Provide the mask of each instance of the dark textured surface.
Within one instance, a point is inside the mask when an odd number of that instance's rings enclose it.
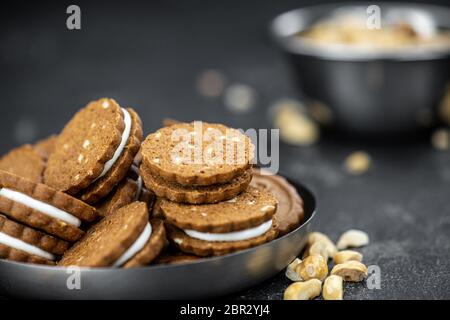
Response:
[[[299,6],[300,1],[222,1],[163,1],[150,4],[142,2],[124,2],[120,4],[79,2],[82,10],[82,31],[68,31],[65,27],[65,10],[68,3],[31,5],[16,3],[15,7],[7,6],[0,11],[0,99],[1,103],[0,132],[0,152],[4,153],[15,145],[37,139],[59,130],[75,111],[88,101],[103,96],[111,96],[121,103],[136,108],[143,120],[146,134],[158,128],[163,117],[169,116],[183,120],[198,119],[223,122],[239,128],[266,128],[271,126],[265,109],[274,101],[283,97],[293,97],[297,95],[291,83],[287,66],[267,37],[267,24],[275,14]],[[381,267],[381,290],[370,290],[363,284],[346,286],[345,298],[352,299],[450,298],[450,208],[448,201],[450,186],[450,153],[432,150],[427,138],[394,143],[389,139],[371,144],[328,136],[316,147],[304,148],[281,145],[281,170],[304,183],[316,192],[319,208],[315,228],[327,232],[335,241],[340,233],[350,228],[359,228],[368,232],[372,243],[361,251],[367,264]],[[222,71],[230,83],[244,83],[253,87],[258,94],[256,108],[249,113],[237,116],[224,108],[221,98],[214,99],[202,97],[195,90],[195,78],[206,68],[214,68]],[[343,158],[356,149],[367,150],[373,158],[373,168],[362,177],[349,177],[342,168]],[[231,298],[264,299],[280,298],[288,282],[281,274],[259,286]]]

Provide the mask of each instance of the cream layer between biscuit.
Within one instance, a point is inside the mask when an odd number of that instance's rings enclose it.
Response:
[[[273,221],[271,219],[258,226],[251,228],[233,232],[225,233],[209,233],[201,232],[194,230],[187,229],[183,230],[190,237],[205,241],[214,242],[220,241],[221,242],[226,242],[239,241],[251,239],[262,235],[268,231],[272,226]]]
[[[113,265],[115,267],[119,267],[123,265],[141,250],[142,250],[150,238],[152,233],[152,228],[150,222],[149,224],[148,222],[143,231],[137,239],[122,255]]]
[[[0,232],[0,243],[18,250],[20,250],[29,254],[41,257],[42,258],[53,261],[55,260],[55,256],[54,255],[43,250],[35,246],[29,244],[19,239],[10,236],[2,232]]]
[[[130,135],[131,131],[132,122],[131,117],[129,113],[126,109],[122,108],[121,107],[124,117],[124,119],[125,127],[121,137],[121,141],[119,145],[115,151],[112,158],[105,163],[102,173],[95,179],[99,179],[109,172],[108,171],[114,166],[114,165],[117,161],[121,155],[126,145]]]
[[[81,220],[69,213],[60,209],[49,204],[35,199],[25,194],[21,193],[17,191],[6,188],[0,188],[0,195],[11,200],[15,202],[20,203],[30,208],[38,211],[48,216],[65,222],[73,226],[78,227],[81,225]]]

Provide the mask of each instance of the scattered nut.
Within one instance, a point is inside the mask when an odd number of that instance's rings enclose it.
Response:
[[[335,275],[331,275],[325,279],[323,286],[322,293],[324,300],[343,300],[343,279],[341,276]]]
[[[307,245],[310,246],[316,242],[322,242],[326,245],[329,257],[333,257],[337,251],[335,244],[331,241],[329,237],[322,233],[318,232],[313,232],[309,234],[308,238]]]
[[[313,278],[321,280],[325,279],[328,274],[328,270],[327,261],[320,255],[314,254],[316,255],[311,255],[305,258],[300,264],[296,266],[295,271],[300,275],[302,279],[307,280],[313,279]]]
[[[335,264],[340,264],[349,261],[357,261],[361,262],[363,257],[361,253],[351,250],[342,250],[344,251],[339,251],[333,258],[333,260]]]
[[[293,283],[289,286],[287,288],[284,293],[284,300],[310,300],[320,295],[321,291],[322,284],[320,280],[313,279],[303,282],[297,282]]]
[[[362,263],[358,261],[348,261],[341,264],[338,264],[334,266],[331,272],[331,275],[337,275],[343,277],[344,281],[351,282],[359,282],[366,278],[368,274],[367,267]]]
[[[328,248],[326,243],[321,241],[316,241],[318,242],[314,242],[311,246],[308,246],[304,253],[303,258],[305,258],[308,256],[316,254],[320,255],[326,260],[324,261],[328,261],[329,255]]]
[[[274,116],[274,125],[280,129],[280,138],[284,141],[291,144],[303,146],[308,146],[317,143],[320,137],[320,131],[319,127],[304,111],[304,106],[300,103],[296,101],[286,99],[278,102],[271,109],[275,109]]]
[[[295,282],[297,281],[301,281],[303,280],[300,275],[300,274],[296,272],[296,267],[303,261],[297,258],[295,260],[290,263],[286,269],[285,276],[286,274],[286,277]]]
[[[444,151],[449,149],[450,147],[450,130],[446,129],[439,129],[435,131],[434,132],[431,137],[431,141],[432,145],[435,149]]]
[[[360,247],[368,244],[369,242],[369,238],[368,234],[362,231],[353,229],[347,231],[341,235],[338,241],[336,247],[340,250],[346,249],[352,247]]]
[[[361,151],[357,151],[352,153],[345,159],[344,166],[346,170],[349,174],[356,175],[360,175],[366,172],[369,168],[371,163],[371,159],[369,154],[365,152]]]
[[[233,84],[227,88],[224,92],[224,103],[227,108],[231,111],[235,113],[244,113],[249,111],[256,106],[256,96],[257,98],[256,92],[253,88],[248,85],[244,84]]]

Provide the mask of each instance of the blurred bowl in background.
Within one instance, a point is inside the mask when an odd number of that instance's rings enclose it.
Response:
[[[344,12],[358,14],[367,20],[369,4],[329,4],[298,9],[281,14],[272,21],[270,30],[275,41],[283,50],[292,64],[292,70],[297,80],[301,91],[310,102],[319,103],[329,107],[333,113],[334,127],[346,131],[370,134],[399,134],[417,130],[427,122],[444,95],[446,85],[450,78],[450,46],[425,46],[389,48],[360,47],[345,44],[341,45],[333,43],[315,43],[299,35],[317,24]],[[434,30],[450,30],[450,8],[421,4],[398,4],[378,3],[380,10],[382,23],[394,17],[410,19],[411,26],[420,33],[428,34]]]

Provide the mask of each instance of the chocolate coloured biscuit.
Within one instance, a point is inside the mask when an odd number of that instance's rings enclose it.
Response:
[[[71,196],[43,184],[33,182],[13,174],[0,170],[0,212],[13,219],[23,224],[40,230],[70,242],[78,240],[84,233],[78,226],[82,221],[91,222],[97,218],[97,214],[94,208]],[[56,210],[59,218],[53,215]],[[61,214],[65,217],[61,219]]]
[[[84,108],[77,112],[58,137],[54,152],[49,157],[44,175],[44,182],[52,187],[73,195],[81,193],[81,199],[90,203],[95,203],[110,192],[114,187],[126,174],[139,148],[139,144],[142,139],[142,132],[140,119],[132,109],[123,109],[112,99],[105,98],[90,103]]]
[[[56,255],[61,255],[67,250],[69,243],[20,224],[11,220],[0,214],[0,259],[5,259],[20,262],[24,262],[42,264],[53,265],[56,258]],[[12,239],[12,244],[6,238]]]
[[[220,124],[214,124],[198,121],[190,123],[178,123],[160,129],[146,138],[142,145],[143,164],[151,174],[158,176],[168,182],[186,186],[203,186],[226,183],[241,175],[250,167],[254,152],[254,146],[249,138],[237,130],[229,128]]]
[[[273,195],[265,190],[250,186],[247,190],[231,200],[213,204],[194,205],[177,203],[166,200],[161,201],[160,207],[167,222],[181,229],[191,229],[202,232],[221,233],[225,233],[247,229],[257,226],[271,219],[277,210],[277,201]]]
[[[3,156],[0,160],[0,169],[17,175],[26,178],[31,181],[36,182],[41,182],[42,180],[43,173],[45,169],[45,161],[42,155],[35,150],[32,146],[27,144],[12,150],[7,154]]]
[[[247,189],[252,177],[252,173],[250,169],[246,170],[243,174],[235,178],[228,183],[208,186],[185,186],[172,182],[168,182],[148,171],[144,163],[141,167],[141,175],[147,188],[154,192],[159,197],[167,198],[172,201],[195,204],[214,203],[227,200],[235,197],[243,191]]]
[[[45,159],[47,159],[54,150],[56,145],[57,139],[57,135],[54,134],[50,136],[37,142],[33,145],[33,148]]]
[[[66,253],[58,264],[61,266],[68,266],[73,265],[95,267],[117,266],[118,262],[134,248],[134,246],[149,227],[148,217],[148,209],[146,204],[142,202],[134,202],[113,212],[90,229],[85,236],[70,249]],[[160,227],[159,222],[153,222],[151,235],[139,250],[123,263],[128,267],[137,265],[152,258],[159,249],[160,242],[164,232]]]
[[[274,220],[271,228],[265,233],[257,237],[246,240],[223,242],[215,242],[196,239],[188,236],[186,233],[172,225],[168,224],[166,226],[169,240],[170,238],[171,243],[184,252],[188,253],[192,253],[199,256],[222,255],[260,245],[270,241],[276,238],[278,234],[278,228],[277,230],[276,220]]]
[[[138,189],[136,182],[129,178],[125,178],[122,182],[120,182],[112,192],[105,198],[95,205],[98,213],[101,217],[104,217],[115,211],[120,208],[134,201],[136,196]]]
[[[286,234],[299,226],[303,222],[304,216],[303,201],[294,187],[284,178],[278,175],[264,175],[254,172],[254,173],[251,185],[267,190],[273,194],[278,200],[278,207],[275,215],[279,228],[280,236]]]

